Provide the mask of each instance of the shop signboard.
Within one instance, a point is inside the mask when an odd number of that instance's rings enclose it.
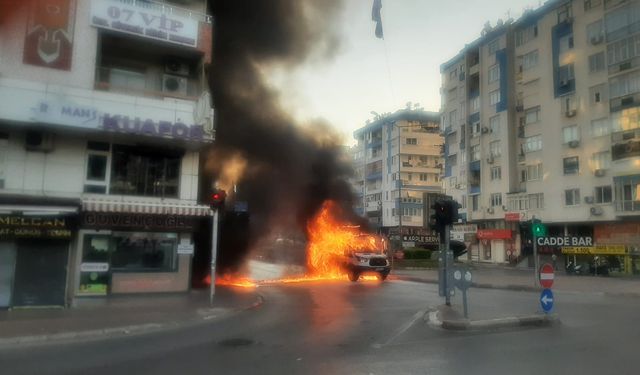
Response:
[[[477,231],[477,238],[481,240],[490,240],[511,239],[512,237],[512,231],[509,229],[483,229]]]
[[[133,229],[158,230],[185,231],[190,231],[194,230],[195,220],[193,217],[177,215],[165,215],[125,213],[95,212],[84,212],[81,221],[83,228],[90,229],[103,229],[108,228],[114,230],[129,230]]]
[[[177,254],[184,255],[193,255],[194,251],[194,245],[190,243],[179,243],[177,247]]]
[[[72,216],[66,216],[6,215],[0,215],[0,239],[17,239],[21,238],[36,239],[70,239],[76,222]]]
[[[601,245],[599,246],[581,246],[562,247],[562,254],[573,255],[626,255],[626,249],[624,245]]]
[[[475,241],[476,237],[477,230],[477,225],[473,224],[464,224],[462,225],[454,225],[451,227],[450,234],[452,240],[461,241],[467,243],[471,243]]]
[[[439,237],[435,235],[404,235],[403,237],[403,241],[408,242],[413,242],[427,244],[432,245],[436,245],[440,244]]]
[[[593,246],[593,237],[574,237],[564,236],[552,237],[546,236],[548,237],[537,237],[536,240],[538,246],[570,246],[589,247]]]
[[[156,6],[147,5],[143,7],[135,5],[142,2],[130,2],[95,0],[91,4],[91,10],[90,19],[91,25],[100,28],[136,35],[147,38],[193,47],[197,46],[199,24],[197,20],[179,16],[174,14],[171,7],[166,5]]]
[[[521,216],[519,212],[508,212],[504,214],[505,221],[510,222],[519,222]]]

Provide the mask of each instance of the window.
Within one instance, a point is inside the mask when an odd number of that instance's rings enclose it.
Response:
[[[563,141],[565,144],[570,142],[579,140],[578,127],[577,125],[573,125],[571,126],[567,126],[562,129]]]
[[[488,82],[491,83],[499,80],[500,76],[500,68],[498,64],[496,64],[489,68],[488,75]]]
[[[596,73],[604,70],[605,68],[605,61],[604,52],[601,52],[596,54],[589,56],[589,65],[590,73]]]
[[[603,23],[601,19],[588,25],[587,26],[587,39],[592,45],[597,44],[603,41],[604,35]]]
[[[163,150],[140,147],[113,145],[113,159],[111,171],[110,193],[115,194],[177,198],[179,185],[180,165],[182,154],[164,149]]]
[[[571,2],[567,4],[562,6],[558,8],[557,13],[558,24],[563,22],[568,21],[572,18],[572,9]]]
[[[574,35],[570,34],[564,36],[560,38],[558,42],[559,48],[559,54],[561,55],[573,49],[573,36]]]
[[[626,74],[621,76],[617,76],[611,79],[609,83],[609,92],[610,98],[614,98],[636,93],[640,92],[640,72],[632,72],[634,73]]]
[[[542,175],[542,164],[535,164],[533,165],[527,165],[523,171],[523,176],[522,181],[535,181],[541,179]]]
[[[559,67],[558,70],[558,74],[560,86],[564,86],[568,85],[569,81],[573,80],[575,78],[574,71],[574,65],[572,62],[571,64],[567,64]]]
[[[493,207],[502,206],[502,194],[500,193],[492,193],[490,197],[491,201],[491,206]]]
[[[449,90],[447,94],[447,99],[448,101],[452,101],[456,100],[458,95],[458,91],[457,88],[453,88]]]
[[[478,121],[471,124],[471,136],[474,137],[478,136],[480,133],[480,122]]]
[[[478,211],[479,205],[479,196],[477,195],[472,195],[471,198],[471,205],[472,211]]]
[[[542,149],[542,140],[541,135],[538,135],[534,136],[526,137],[522,147],[524,152],[526,153],[531,152],[538,151]]]
[[[601,5],[602,0],[584,0],[584,10],[587,11]]]
[[[457,110],[454,110],[449,113],[449,126],[454,126],[458,124],[458,119]]]
[[[593,168],[597,170],[598,169],[607,169],[610,167],[611,159],[611,155],[610,151],[601,151],[603,152],[598,152],[593,154],[592,156],[592,160]]]
[[[470,98],[470,103],[471,113],[474,113],[479,111],[480,109],[480,98],[481,97],[477,96],[471,99]]]
[[[563,158],[563,169],[564,175],[573,175],[578,173],[579,171],[579,158],[576,156],[572,157]]]
[[[640,35],[636,35],[613,42],[607,45],[607,52],[608,64],[609,66],[622,63],[632,58],[636,57],[640,55]]]
[[[490,155],[493,157],[497,157],[501,156],[501,149],[500,142],[501,141],[498,140],[490,142]]]
[[[87,145],[87,159],[84,190],[85,193],[102,194],[106,194],[109,177],[110,147],[110,144],[101,142],[95,142],[89,141]]]
[[[501,166],[491,167],[491,180],[500,180],[501,178]]]
[[[489,99],[490,105],[495,105],[500,102],[500,91],[498,90],[496,90],[489,93]]]
[[[538,29],[537,24],[534,24],[522,29],[516,31],[516,37],[515,35],[516,42],[516,46],[520,46],[524,44],[537,37],[538,33]]]
[[[499,134],[500,130],[500,115],[498,115],[491,117],[489,120],[490,129],[492,133],[493,134],[495,135]]]
[[[603,119],[599,119],[593,120],[591,122],[591,133],[593,137],[598,137],[607,135],[611,133],[611,122],[606,118],[601,118]]]
[[[470,155],[471,161],[475,161],[480,160],[480,147],[479,145],[475,145],[470,147]]]
[[[494,54],[498,51],[499,47],[499,39],[496,39],[488,43],[488,53],[490,54]]]
[[[536,123],[539,121],[540,111],[540,107],[534,107],[536,108],[531,108],[526,110],[525,113],[525,124],[529,125],[530,124]]]
[[[522,67],[523,65],[523,70],[528,70],[536,66],[538,62],[538,50],[534,50],[534,51],[528,53],[524,55],[523,56],[523,60]]]
[[[417,145],[417,138],[406,138],[405,144],[408,145]]]
[[[611,203],[612,201],[612,188],[609,184],[609,186],[603,186],[595,187],[594,201],[599,204],[606,203]]]
[[[177,267],[177,249],[178,235],[174,233],[130,232],[113,232],[111,236],[111,246],[110,268],[114,271],[175,271]]]
[[[599,84],[601,85],[594,86],[589,89],[590,93],[590,105],[594,105],[598,103],[602,103],[607,101],[606,94],[606,84]]]
[[[571,206],[578,205],[580,202],[580,194],[579,189],[567,189],[569,190],[565,190],[565,205],[567,206]]]
[[[449,72],[449,79],[452,80],[456,79],[458,77],[457,68]]]
[[[138,72],[122,69],[111,68],[109,71],[109,83],[110,87],[129,90],[134,91],[144,91],[146,88],[146,79],[145,74]]]

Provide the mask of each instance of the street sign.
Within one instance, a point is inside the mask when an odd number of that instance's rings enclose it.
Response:
[[[548,289],[552,287],[554,280],[554,271],[553,266],[547,263],[543,265],[540,269],[540,273],[539,277],[540,281],[540,284],[543,288]]]
[[[554,302],[554,297],[552,292],[551,289],[544,289],[541,294],[540,299],[541,306],[544,312],[547,313],[552,309]]]

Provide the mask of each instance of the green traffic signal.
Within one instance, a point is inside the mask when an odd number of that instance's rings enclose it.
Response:
[[[532,233],[534,237],[543,237],[547,235],[547,229],[545,225],[543,224],[538,220],[537,220],[532,223]]]

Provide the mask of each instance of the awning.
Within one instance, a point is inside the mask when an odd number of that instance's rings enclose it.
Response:
[[[103,212],[126,213],[152,214],[161,215],[200,216],[206,216],[211,215],[211,210],[209,206],[203,205],[183,203],[151,202],[105,199],[84,199],[82,202],[82,210],[90,212]]]

